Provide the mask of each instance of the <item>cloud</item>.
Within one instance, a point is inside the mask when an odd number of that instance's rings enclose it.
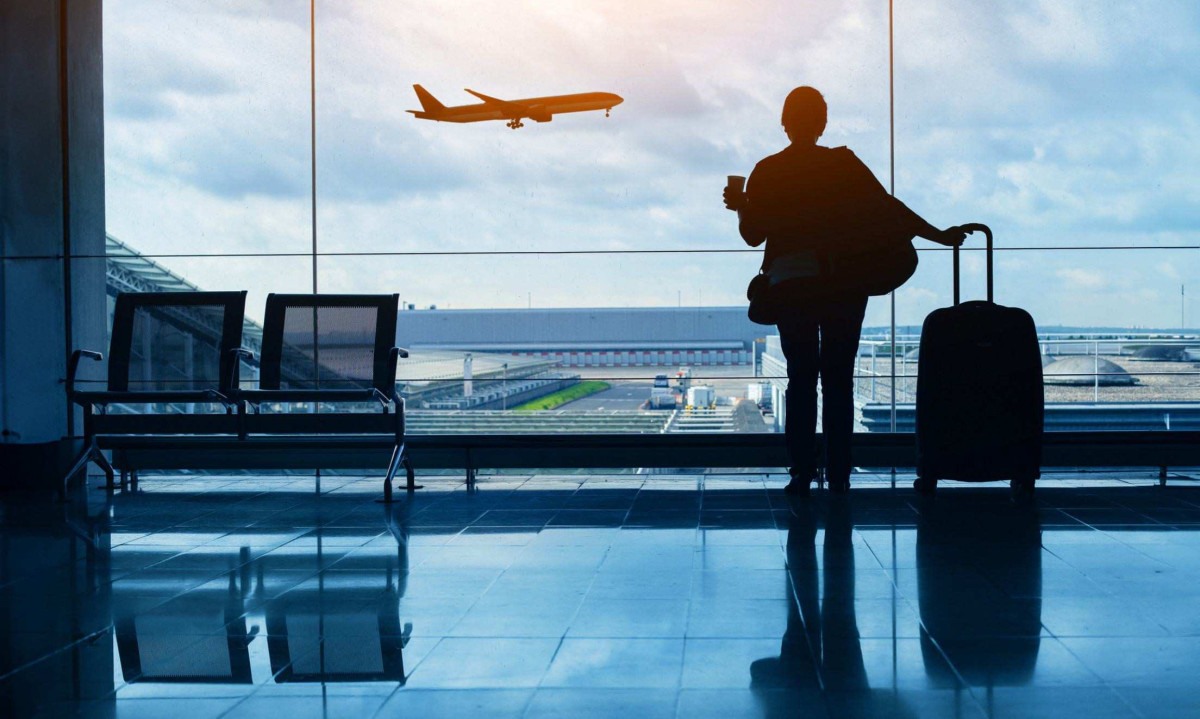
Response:
[[[1181,275],[1178,268],[1174,264],[1167,262],[1162,262],[1157,265],[1157,269],[1162,276],[1170,280],[1177,281],[1181,279]]]
[[[190,52],[156,40],[141,41],[119,34],[117,39],[107,38],[108,47],[120,42],[131,42],[127,50],[106,52],[106,73],[111,80],[106,84],[109,119],[148,120],[174,117],[179,109],[178,100],[185,97],[210,98],[229,94],[237,91],[237,83],[230,75],[208,64],[202,53]]]
[[[925,288],[905,286],[898,291],[898,299],[902,299],[906,301],[915,303],[935,301],[939,298],[938,294]]]
[[[1056,276],[1064,282],[1069,288],[1087,290],[1099,290],[1104,288],[1109,284],[1106,278],[1101,272],[1079,268],[1065,268],[1056,271]]]
[[[322,249],[411,251],[693,248],[742,248],[734,219],[718,202],[725,174],[746,174],[758,159],[783,147],[778,107],[792,86],[811,83],[826,92],[831,114],[825,142],[850,145],[886,184],[889,173],[886,4],[871,0],[819,3],[702,0],[461,2],[318,4],[318,227]],[[1184,0],[1145,5],[1039,0],[987,4],[935,0],[896,8],[896,183],[899,196],[937,225],[983,220],[995,228],[998,246],[1196,245],[1200,216],[1200,77],[1190,70],[1200,58],[1200,5]],[[309,239],[308,6],[287,1],[181,4],[128,0],[105,7],[107,201],[110,227],[138,249],[306,249]],[[536,304],[609,305],[674,303],[678,293],[737,303],[759,258],[752,254],[688,256],[703,273],[679,274],[680,256],[634,255],[470,259],[449,256],[322,259],[326,290],[402,290],[412,302],[456,306],[523,305],[532,290]],[[1143,293],[1175,266],[1187,282],[1190,265],[1159,253],[1012,254],[999,257],[998,299],[1029,308],[1037,318],[1151,325],[1169,316]],[[599,113],[564,116],[514,132],[497,123],[455,126],[414,120],[413,82],[421,82],[447,103],[469,102],[464,85],[506,98],[584,90],[614,90],[627,99],[607,120]],[[204,286],[305,287],[309,266],[300,260],[187,262],[185,270]],[[902,322],[912,324],[949,299],[948,258],[923,252],[919,274],[897,297]],[[1075,303],[1081,291],[1093,292],[1095,302]],[[872,318],[888,303],[872,302]]]

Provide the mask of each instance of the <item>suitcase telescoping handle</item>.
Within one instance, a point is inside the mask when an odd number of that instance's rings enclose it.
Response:
[[[980,223],[967,223],[956,228],[968,233],[983,232],[986,238],[986,266],[987,302],[993,302],[993,235],[989,227]],[[960,305],[960,248],[956,245],[953,249],[953,305]]]

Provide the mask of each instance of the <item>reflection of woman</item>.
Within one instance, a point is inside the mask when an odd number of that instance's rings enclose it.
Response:
[[[867,685],[854,608],[854,559],[852,543],[852,524],[847,503],[839,500],[830,507],[826,517],[823,558],[824,602],[820,595],[821,579],[818,574],[816,543],[818,507],[806,504],[796,506],[788,531],[787,550],[789,613],[779,657],[758,660],[751,665],[752,684],[756,687],[816,687],[822,685],[830,691],[866,691]]]
[[[853,525],[849,504],[843,499],[834,499],[826,510],[822,569],[819,576],[816,546],[819,508],[807,502],[796,504],[788,531],[787,548],[789,615],[779,657],[762,658],[751,665],[752,688],[759,690],[823,687],[829,716],[877,716],[902,717],[910,715],[894,693],[873,693],[869,688],[855,612],[855,565],[852,539]],[[793,705],[794,696],[768,691],[758,691],[766,716],[797,717],[798,707]]]
[[[742,238],[754,248],[766,242],[764,265],[772,286],[787,280],[811,279],[810,287],[819,288],[778,325],[781,344],[788,366],[788,391],[786,397],[786,438],[791,466],[788,493],[806,494],[815,471],[816,385],[820,375],[823,395],[822,423],[826,444],[826,470],[831,492],[847,492],[851,468],[850,441],[853,425],[853,380],[854,362],[867,301],[867,294],[850,289],[846,276],[834,277],[829,270],[837,248],[869,233],[886,232],[911,237],[918,236],[949,246],[961,244],[965,233],[958,230],[938,230],[890,195],[856,156],[846,147],[828,148],[816,145],[826,126],[827,110],[823,96],[811,87],[798,87],[787,96],[781,120],[791,145],[758,163],[748,181],[746,192],[726,188],[725,206],[738,211]]]

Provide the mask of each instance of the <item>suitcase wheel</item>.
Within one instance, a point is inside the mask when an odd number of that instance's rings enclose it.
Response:
[[[1026,502],[1033,499],[1036,479],[1032,478],[1015,478],[1010,481],[1010,487],[1014,501],[1021,502]]]

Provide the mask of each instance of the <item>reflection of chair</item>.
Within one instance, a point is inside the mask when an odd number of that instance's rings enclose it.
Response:
[[[389,581],[389,592],[374,612],[356,609],[340,591],[336,603],[329,607],[309,603],[291,608],[267,608],[268,645],[273,673],[277,682],[405,681],[403,650],[411,634],[411,624],[401,625],[399,621],[398,595]]]
[[[117,649],[126,682],[209,683],[252,684],[248,645],[252,636],[246,629],[242,600],[234,573],[230,573],[228,591],[219,599],[211,592],[193,591],[169,602],[170,612],[158,610],[145,614],[117,618],[116,624]]]
[[[396,505],[392,505],[385,511],[385,523],[390,533],[397,542],[398,562],[397,581],[396,591],[400,598],[404,597],[406,592],[409,573],[408,543],[409,539],[409,512],[410,506],[407,502]]]
[[[959,686],[959,682],[942,657],[943,652],[957,672],[971,685],[987,687],[1026,684],[1032,677],[1040,646],[1041,620],[1041,529],[1037,508],[990,501],[978,503],[970,496],[940,496],[922,506],[917,537],[917,564],[922,651],[928,676],[940,686]]]
[[[289,592],[267,606],[266,615],[270,659],[276,682],[406,681],[402,652],[412,635],[412,624],[399,622],[399,606],[407,585],[408,569],[408,503],[398,503],[384,508],[385,523],[396,542],[398,566],[395,572],[389,559],[383,593],[373,589],[360,573],[347,571],[331,573],[313,590]]]
[[[244,292],[197,292],[121,293],[116,299],[105,391],[83,391],[76,389],[76,375],[81,358],[103,359],[99,351],[75,350],[67,372],[67,390],[70,401],[82,407],[86,447],[64,479],[64,483],[92,460],[105,471],[110,488],[113,483],[113,470],[100,451],[96,437],[104,435],[147,435],[236,434],[237,428],[232,414],[196,414],[189,411],[194,404],[223,404],[228,412],[233,406],[233,394],[237,384],[245,298]],[[108,410],[131,404],[158,404],[153,413],[113,413]]]
[[[399,622],[400,596],[389,567],[386,589],[382,595],[363,588],[361,580],[351,579],[352,584],[340,587],[332,584],[337,578],[326,579],[323,587],[314,591],[290,592],[268,606],[266,612],[267,638],[272,670],[277,683],[294,682],[405,681],[403,650],[411,637],[412,624]]]

